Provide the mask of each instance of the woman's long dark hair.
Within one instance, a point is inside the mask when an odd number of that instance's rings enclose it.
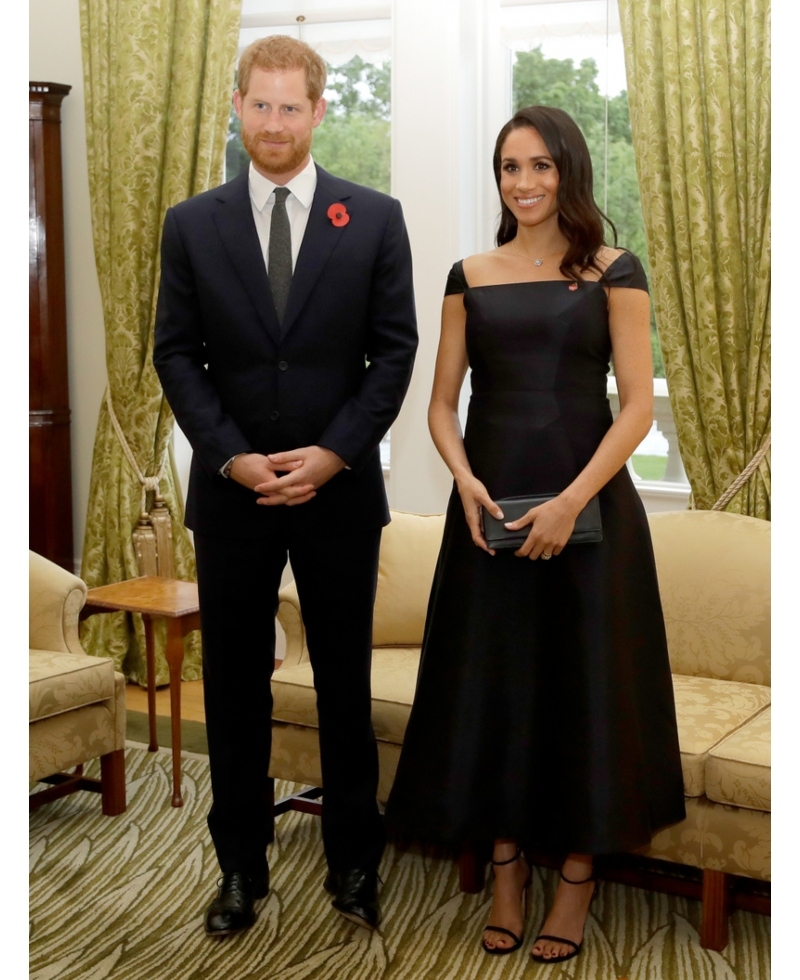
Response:
[[[497,139],[493,159],[494,174],[499,192],[501,180],[502,148],[509,134],[518,128],[531,128],[539,132],[558,171],[559,181],[557,196],[559,227],[568,240],[569,244],[560,267],[562,274],[568,278],[582,280],[580,273],[592,267],[602,272],[596,261],[597,252],[605,243],[605,223],[612,229],[615,246],[617,238],[616,228],[595,203],[593,192],[593,172],[591,159],[584,136],[574,120],[563,110],[546,106],[532,106],[519,110],[500,132]],[[498,246],[513,240],[517,233],[517,221],[501,196],[501,218],[496,240]]]

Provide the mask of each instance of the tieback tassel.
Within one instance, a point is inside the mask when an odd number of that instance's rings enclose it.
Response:
[[[158,564],[156,538],[150,515],[144,510],[140,516],[132,537],[137,560],[139,576],[153,576],[158,575]]]
[[[171,517],[165,499],[156,491],[153,508],[150,512],[149,516],[155,535],[155,541],[158,575],[167,578],[174,578],[174,566]]]

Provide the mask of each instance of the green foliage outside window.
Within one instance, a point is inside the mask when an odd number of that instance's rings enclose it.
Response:
[[[344,65],[334,68],[328,65],[327,108],[325,119],[315,132],[313,148],[314,158],[322,167],[339,176],[386,193],[390,193],[391,177],[391,64],[373,65],[356,56]]]
[[[513,111],[529,105],[546,105],[558,107],[569,113],[581,129],[586,139],[593,160],[595,198],[616,227],[619,244],[635,253],[641,260],[649,275],[649,267],[638,182],[633,151],[627,93],[623,91],[608,101],[608,201],[604,204],[606,104],[597,82],[598,70],[594,59],[583,59],[577,67],[571,59],[546,58],[540,48],[517,54],[513,75]],[[655,377],[664,377],[664,366],[654,320],[651,320],[651,341]]]

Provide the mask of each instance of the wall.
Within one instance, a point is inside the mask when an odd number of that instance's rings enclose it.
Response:
[[[391,434],[390,504],[399,510],[431,514],[444,511],[453,481],[427,434],[427,409],[431,391],[445,281],[451,265],[461,257],[491,248],[497,207],[490,162],[495,136],[506,120],[509,53],[501,44],[496,15],[483,0],[395,0],[393,5],[392,96],[392,193],[402,201],[412,247],[420,345],[409,393]]]
[[[85,117],[80,37],[79,0],[30,0],[29,80],[64,83],[73,88],[62,104],[62,125],[67,321],[70,400],[72,415],[71,435],[74,545],[77,569],[80,563],[85,526],[94,438],[99,409],[106,385],[105,342],[100,292],[94,261],[85,142]]]

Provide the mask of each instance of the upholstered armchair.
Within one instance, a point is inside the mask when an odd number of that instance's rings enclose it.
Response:
[[[86,600],[87,588],[83,581],[41,556],[29,552],[29,778],[32,786],[39,782],[53,783],[52,787],[30,794],[30,810],[80,788],[101,792],[103,814],[116,815],[126,810],[124,747],[125,743],[125,684],[123,676],[115,671],[112,659],[87,656],[81,647],[78,630],[79,614]],[[83,775],[83,763],[100,758],[101,779],[89,779]]]

